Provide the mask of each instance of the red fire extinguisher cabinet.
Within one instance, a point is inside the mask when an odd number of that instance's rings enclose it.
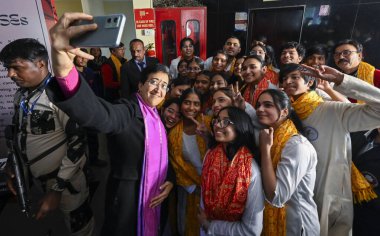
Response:
[[[188,7],[184,8],[155,8],[156,26],[156,32],[155,37],[157,58],[159,59],[161,63],[169,66],[171,61],[179,56],[180,56],[180,40],[185,37],[189,37],[193,39],[195,44],[194,46],[195,55],[200,57],[204,60],[206,59],[207,27],[207,7]]]

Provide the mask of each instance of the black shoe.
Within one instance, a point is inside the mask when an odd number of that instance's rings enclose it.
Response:
[[[92,166],[101,167],[105,167],[107,166],[107,162],[103,160],[97,159],[95,160],[90,162],[91,167]]]

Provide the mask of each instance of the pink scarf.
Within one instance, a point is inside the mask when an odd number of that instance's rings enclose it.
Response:
[[[160,206],[153,208],[149,208],[150,200],[161,193],[159,188],[165,181],[167,172],[168,164],[167,137],[166,138],[165,128],[155,107],[151,107],[145,103],[139,94],[136,94],[143,117],[145,126],[145,150],[143,164],[142,175],[140,185],[138,213],[138,236],[153,236],[158,235],[158,232],[160,224]]]

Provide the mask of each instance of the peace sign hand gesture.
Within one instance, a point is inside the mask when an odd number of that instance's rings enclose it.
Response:
[[[210,134],[210,133],[205,123],[205,119],[203,114],[201,114],[201,122],[198,122],[195,117],[190,117],[191,120],[197,125],[196,129],[196,133],[202,137],[207,141],[208,137]]]
[[[230,86],[231,89],[233,94],[233,106],[237,107],[243,110],[245,110],[246,106],[245,105],[245,101],[241,94],[239,90],[239,86],[238,82],[236,82],[235,87],[231,85]]]

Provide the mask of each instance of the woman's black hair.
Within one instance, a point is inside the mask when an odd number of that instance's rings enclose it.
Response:
[[[187,97],[191,94],[195,94],[197,95],[199,99],[201,104],[203,103],[202,95],[194,88],[192,87],[193,88],[189,88],[183,91],[181,96],[180,97],[180,102],[181,106],[182,104]]]
[[[178,78],[173,80],[172,81],[170,84],[170,89],[173,85],[173,87],[184,85],[187,85],[192,86],[192,80],[186,77],[180,77],[182,78]]]
[[[200,58],[196,57],[194,57],[194,58],[186,62],[188,62],[188,68],[190,64],[194,62],[195,63],[200,67],[201,71],[205,70],[204,69],[204,63]]]
[[[234,98],[234,94],[231,88],[229,87],[221,87],[223,88],[218,88],[215,92],[214,90],[214,95],[217,92],[221,92],[231,99],[232,102]]]
[[[271,65],[273,60],[270,56],[267,51],[268,51],[268,50],[265,44],[259,41],[254,41],[251,46],[251,52],[248,54],[253,55],[257,55],[257,54],[252,52],[253,48],[256,47],[260,47],[265,53],[264,62],[265,60],[265,65]]]
[[[169,81],[170,83],[171,79],[171,78],[168,67],[162,64],[157,64],[153,65],[150,65],[146,67],[142,70],[142,74],[140,82],[143,84],[147,81],[149,75],[153,73],[162,72],[168,75]]]
[[[161,108],[161,110],[163,110],[170,106],[172,104],[177,104],[180,108],[180,99],[176,97],[174,98],[172,98],[166,99]]]
[[[224,55],[228,60],[228,54],[223,50],[218,50],[213,56],[213,60],[215,56],[216,57],[219,53],[220,54]]]
[[[293,107],[292,107],[290,99],[285,92],[282,91],[277,89],[267,89],[260,94],[259,98],[264,94],[268,94],[272,97],[274,104],[280,114],[280,111],[284,109],[288,109],[288,114],[287,118],[289,118],[294,124],[299,132],[300,133],[304,135],[304,128],[302,122],[296,113]],[[256,105],[256,110],[258,107],[258,102]]]
[[[232,142],[227,145],[226,153],[229,160],[232,160],[236,153],[240,148],[244,146],[248,148],[253,154],[255,159],[260,159],[256,157],[259,152],[255,142],[254,127],[248,114],[244,111],[236,107],[228,106],[230,107],[225,107],[220,110],[218,116],[222,110],[227,110],[228,115],[231,122],[233,122],[233,126],[236,133],[236,138]],[[209,141],[209,148],[214,148],[218,144],[213,135]],[[214,131],[214,127],[212,127],[212,131]]]
[[[228,73],[224,72],[211,72],[210,75],[210,80],[211,82],[213,78],[218,75],[222,77],[225,81],[227,86],[228,86],[228,82],[230,79],[230,75],[229,77]]]
[[[180,51],[184,46],[186,41],[187,43],[187,41],[190,42],[191,45],[194,46],[194,42],[192,38],[186,37],[185,37],[181,39],[180,44]]]
[[[188,66],[189,62],[189,60],[183,59],[182,59],[178,62],[177,67],[177,71],[178,71],[180,66],[182,65],[180,64],[186,63],[187,64],[186,67]]]

